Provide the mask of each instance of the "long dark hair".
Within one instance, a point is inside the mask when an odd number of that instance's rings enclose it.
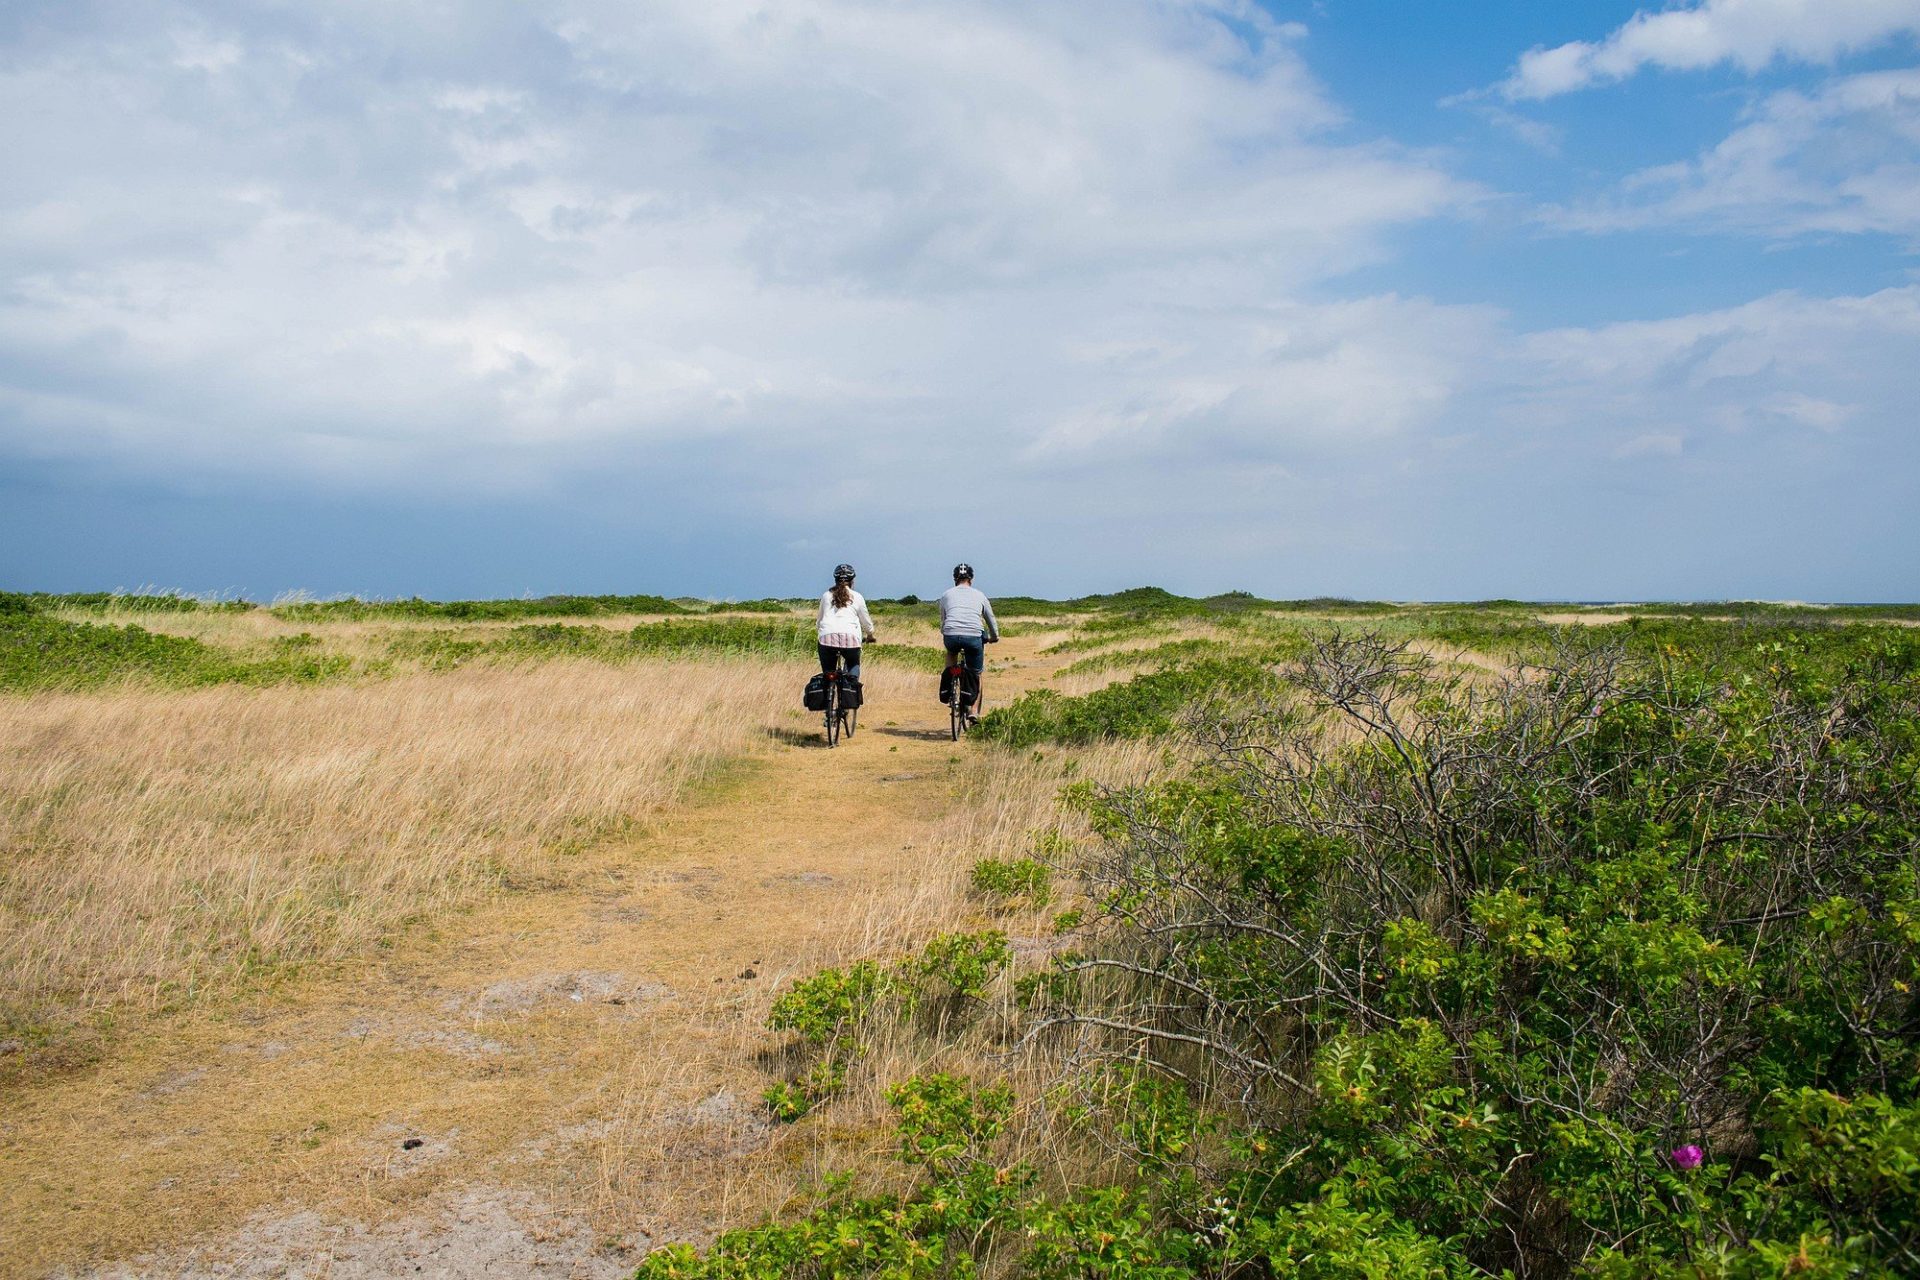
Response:
[[[851,602],[852,593],[851,580],[836,580],[831,592],[832,603],[835,608],[847,608]]]

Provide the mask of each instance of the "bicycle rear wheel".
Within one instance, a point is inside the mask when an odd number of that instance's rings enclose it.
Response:
[[[831,691],[833,686],[829,685],[830,692],[828,704],[825,714],[825,732],[828,748],[834,747],[838,740],[842,716],[837,704],[837,699]]]

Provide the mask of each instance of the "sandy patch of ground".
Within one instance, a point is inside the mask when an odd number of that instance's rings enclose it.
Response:
[[[374,1226],[309,1210],[260,1214],[222,1239],[169,1254],[158,1254],[62,1275],[89,1280],[133,1280],[159,1276],[174,1280],[358,1280],[402,1276],[433,1280],[536,1275],[603,1280],[629,1273],[635,1262],[627,1249],[597,1241],[587,1225],[528,1191],[482,1184],[443,1195],[407,1218]]]
[[[1537,615],[1537,620],[1543,624],[1561,626],[1578,625],[1601,626],[1628,621],[1636,615],[1626,612],[1579,611],[1575,612],[1545,613]]]

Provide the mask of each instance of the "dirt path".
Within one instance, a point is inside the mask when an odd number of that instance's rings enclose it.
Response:
[[[771,1076],[753,1056],[769,1039],[759,1028],[770,993],[900,891],[918,865],[965,856],[938,842],[969,748],[951,743],[928,677],[876,673],[859,736],[828,754],[809,716],[645,839],[580,854],[564,885],[525,892],[409,935],[382,957],[243,1006],[176,1016],[124,1036],[99,1067],[0,1098],[0,1276],[90,1275],[326,1276],[621,1275],[658,1240],[697,1235],[719,1206],[697,1201],[730,1160],[773,1142],[757,1103]],[[990,686],[998,700],[1045,677],[1034,639],[1010,639],[995,656],[1019,665]]]

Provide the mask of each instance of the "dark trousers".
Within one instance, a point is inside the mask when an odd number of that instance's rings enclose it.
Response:
[[[857,681],[860,677],[861,647],[842,647],[817,644],[819,659],[823,673],[831,673],[844,662],[846,673]]]

